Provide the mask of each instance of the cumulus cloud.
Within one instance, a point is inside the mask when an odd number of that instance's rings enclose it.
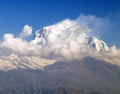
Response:
[[[1,46],[4,47],[5,47],[17,52],[17,51],[20,52],[26,52],[24,51],[28,48],[26,47],[29,46],[27,42],[18,37],[16,39],[13,34],[5,34],[4,36],[4,40]]]
[[[21,37],[19,38],[23,38],[28,37],[32,34],[32,27],[28,25],[25,25],[22,31],[19,36]]]
[[[5,55],[13,53],[21,55],[27,55],[44,57],[48,58],[63,59],[79,59],[85,56],[93,56],[97,58],[101,58],[108,61],[116,60],[116,62],[120,63],[119,61],[120,51],[120,50],[115,47],[108,47],[106,43],[103,41],[98,39],[97,37],[98,32],[104,31],[107,26],[106,25],[106,24],[108,21],[104,19],[96,17],[97,16],[90,15],[84,16],[86,15],[80,15],[80,17],[78,19],[74,20],[67,19],[52,25],[44,27],[42,30],[39,30],[35,32],[35,39],[28,41],[24,39],[32,34],[32,27],[27,25],[24,26],[23,30],[18,37],[16,37],[12,34],[5,34],[3,40],[0,45],[0,54],[3,55],[2,53],[5,53]],[[115,59],[111,59],[110,60],[111,57]]]
[[[2,51],[1,52],[9,55],[10,54],[14,53],[20,55],[36,55],[34,56],[38,55],[36,56],[40,55],[39,52],[41,50],[41,46],[39,45],[34,45],[29,41],[24,40],[19,37],[14,37],[14,35],[12,34],[5,34],[4,37],[2,44],[1,42],[1,47]],[[3,52],[3,49],[9,49],[9,51],[5,52]]]
[[[102,44],[105,44],[102,40],[100,45],[100,40],[92,36],[91,32],[93,32],[94,27],[90,25],[92,24],[97,25],[93,22],[96,22],[102,24],[102,20],[104,24],[104,20],[98,18],[93,16],[86,16],[83,18],[83,15],[78,18],[79,19],[73,20],[67,19],[63,21],[57,23],[53,25],[45,27],[41,30],[39,30],[36,32],[36,36],[34,40],[32,41],[34,45],[35,44],[39,44],[43,46],[43,48],[46,48],[49,52],[48,54],[59,57],[58,56],[69,59],[74,58],[80,58],[80,56],[86,55],[90,55],[88,54],[92,53],[93,49],[91,49],[92,44],[98,47],[96,48],[95,46],[94,48],[99,51],[100,50],[104,49],[102,46]],[[100,27],[98,24],[96,27],[96,29]],[[106,50],[107,49],[106,45],[104,45]],[[97,41],[97,42],[94,41],[98,40]],[[82,17],[83,19],[81,19]],[[92,42],[93,40],[93,44]]]

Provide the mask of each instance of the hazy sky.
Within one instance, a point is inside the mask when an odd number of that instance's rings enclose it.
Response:
[[[45,26],[53,24],[59,21],[63,20],[67,18],[74,19],[78,18],[80,14],[93,15],[98,16],[96,17],[106,18],[110,20],[110,27],[105,31],[107,32],[102,32],[100,35],[103,40],[109,45],[118,45],[116,46],[120,47],[120,25],[119,27],[120,21],[120,1],[118,0],[0,0],[0,39],[2,39],[3,34],[8,33],[12,33],[16,35],[18,35],[21,31],[24,25],[28,24],[29,25],[33,27],[33,32],[37,31],[36,30],[40,29]]]

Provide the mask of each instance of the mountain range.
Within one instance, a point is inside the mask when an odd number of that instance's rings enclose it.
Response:
[[[120,68],[118,63],[110,62],[109,62],[105,59],[99,58],[99,55],[103,55],[109,51],[110,49],[105,42],[101,40],[94,36],[89,35],[88,31],[91,31],[87,28],[79,27],[74,28],[72,27],[76,24],[68,19],[56,25],[49,26],[37,31],[34,38],[30,43],[30,45],[38,47],[40,46],[42,48],[41,52],[38,51],[40,50],[35,49],[37,53],[41,53],[40,55],[31,55],[33,54],[28,55],[18,54],[18,53],[14,51],[10,54],[8,55],[4,55],[0,57],[0,94],[120,94]]]

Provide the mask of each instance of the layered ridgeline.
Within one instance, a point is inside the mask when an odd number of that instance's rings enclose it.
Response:
[[[98,30],[91,27],[90,29],[89,24],[91,23],[85,23],[78,21],[74,21],[68,19],[53,25],[45,27],[41,30],[36,31],[34,39],[30,41],[26,41],[25,38],[31,34],[31,27],[28,26],[24,27],[23,31],[18,37],[14,37],[12,34],[8,34],[4,35],[4,38],[0,46],[1,51],[0,52],[0,89],[0,93],[3,94],[7,93],[12,94],[19,94],[23,93],[36,94],[59,94],[54,92],[60,92],[61,89],[61,94],[87,94],[92,91],[95,94],[102,94],[101,91],[105,94],[120,94],[119,86],[120,88],[120,63],[119,58],[120,54],[120,50],[113,47],[108,47],[105,42],[97,38],[93,31]]]

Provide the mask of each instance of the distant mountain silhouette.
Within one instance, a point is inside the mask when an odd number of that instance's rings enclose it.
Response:
[[[89,57],[87,57],[83,59],[78,61],[74,61],[64,62],[62,61],[56,62],[53,64],[46,66],[43,70],[37,69],[36,70],[20,69],[11,70],[6,72],[4,71],[0,71],[0,94],[86,94],[86,93],[91,94],[119,94],[120,92],[120,88],[119,90],[120,84],[120,68],[117,66],[104,61]],[[73,93],[75,92],[79,92],[79,93]],[[82,93],[81,93],[80,92],[84,92]],[[99,92],[104,92],[102,93]]]

